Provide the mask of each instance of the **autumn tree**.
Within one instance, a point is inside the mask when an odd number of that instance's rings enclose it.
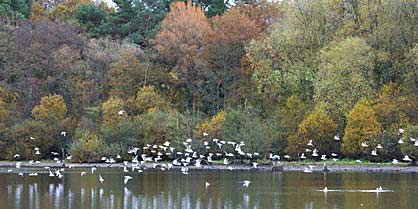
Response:
[[[372,105],[371,101],[367,100],[360,100],[347,115],[347,123],[344,134],[343,138],[342,151],[346,156],[353,157],[358,157],[363,154],[368,155],[371,149],[366,148],[361,146],[361,143],[365,142],[371,147],[377,145],[381,132],[381,125],[378,120]]]
[[[202,139],[208,139],[207,137],[203,136],[204,133],[208,134],[209,137],[220,137],[221,135],[221,131],[223,124],[224,123],[226,114],[225,111],[220,111],[215,115],[207,120],[204,121],[200,123],[196,126],[195,135],[197,138]]]
[[[153,86],[145,86],[143,87],[137,91],[136,95],[135,95],[128,100],[129,105],[131,109],[134,114],[143,114],[148,112],[163,111],[170,111],[170,106],[169,104],[160,94]]]
[[[199,92],[200,82],[199,76],[200,78],[203,72],[198,68],[204,61],[201,57],[201,52],[205,45],[205,37],[212,32],[208,21],[204,13],[201,8],[194,5],[190,2],[176,2],[171,4],[170,11],[162,23],[162,29],[156,38],[156,49],[164,58],[165,63],[170,67],[172,76],[171,82],[177,85],[177,88],[184,88],[188,98],[188,107],[195,109]]]
[[[67,109],[66,103],[61,95],[48,95],[50,96],[46,96],[42,97],[40,104],[34,107],[32,111],[32,115],[36,120],[45,121],[60,121],[62,120],[66,117]]]
[[[335,122],[330,118],[324,110],[318,107],[308,114],[306,116],[299,125],[296,133],[290,137],[289,136],[288,151],[289,153],[294,155],[303,153],[306,148],[313,148],[318,149],[319,153],[330,155],[333,152],[338,152],[339,146],[338,142],[333,139],[337,132],[337,126]],[[310,140],[312,140],[313,147],[308,147],[307,145]]]
[[[102,104],[102,121],[103,125],[113,127],[115,126],[122,121],[127,118],[127,114],[125,110],[124,109],[124,104],[123,100],[114,97],[110,97],[109,99]]]
[[[236,83],[241,77],[241,59],[245,54],[245,50],[244,45],[259,34],[259,31],[256,26],[255,22],[250,19],[247,15],[241,12],[236,8],[231,8],[228,12],[221,16],[216,16],[211,19],[213,33],[207,36],[207,43],[203,53],[207,61],[211,71],[211,75],[210,80],[213,81],[213,86],[206,88],[204,100],[206,104],[211,106],[209,112],[217,112],[225,106],[229,96],[235,95],[237,86]]]

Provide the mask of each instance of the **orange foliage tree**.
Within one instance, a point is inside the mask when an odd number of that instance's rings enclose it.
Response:
[[[212,32],[208,21],[204,12],[201,8],[192,4],[189,0],[187,3],[183,2],[176,2],[170,5],[170,11],[162,23],[162,29],[156,38],[156,49],[164,58],[166,62],[171,68],[172,82],[180,87],[185,87],[188,98],[188,106],[191,107],[191,106],[195,107],[195,103],[199,87],[198,78],[201,74],[199,71],[199,67],[204,62],[201,58],[201,51],[205,44],[205,37]]]

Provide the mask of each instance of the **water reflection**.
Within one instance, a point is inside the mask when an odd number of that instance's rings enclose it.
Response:
[[[411,174],[393,174],[319,173],[307,174],[301,173],[235,172],[214,171],[210,172],[194,171],[187,175],[181,175],[175,171],[162,173],[158,171],[147,171],[142,174],[136,174],[132,180],[127,185],[123,184],[123,173],[118,170],[101,170],[101,175],[106,179],[106,183],[100,184],[96,175],[91,174],[81,177],[78,171],[67,172],[62,180],[51,178],[46,174],[41,174],[37,177],[19,177],[15,174],[0,174],[0,191],[4,191],[0,196],[0,208],[45,209],[51,208],[80,209],[91,208],[110,209],[129,208],[138,209],[161,208],[209,208],[338,208],[412,208],[418,205],[416,183],[418,179],[417,175]],[[391,193],[321,192],[314,191],[326,187],[334,189],[348,190],[357,189],[373,189],[380,185],[395,190]],[[244,178],[252,181],[250,187],[244,189],[240,183]],[[204,185],[207,180],[212,185],[205,189]]]

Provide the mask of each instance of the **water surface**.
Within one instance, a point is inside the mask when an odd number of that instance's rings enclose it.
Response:
[[[98,208],[102,209],[137,208],[227,208],[329,208],[418,208],[418,173],[313,173],[291,172],[275,173],[268,171],[213,171],[191,170],[188,175],[183,175],[177,170],[166,171],[154,170],[146,170],[142,173],[129,173],[133,178],[127,185],[123,184],[123,176],[128,174],[119,169],[98,169],[95,174],[91,174],[89,169],[67,169],[63,178],[49,177],[47,172],[32,177],[25,174],[22,178],[15,173],[0,173],[0,208],[33,209],[77,209]],[[394,192],[377,193],[356,191],[376,189],[379,185]],[[252,184],[247,188],[241,187],[244,180],[250,180]],[[316,191],[325,187],[339,192],[325,192]],[[98,174],[102,175],[105,180],[102,185],[98,180]],[[87,171],[86,176],[80,176],[80,171]],[[206,190],[205,186],[206,180],[211,184]]]

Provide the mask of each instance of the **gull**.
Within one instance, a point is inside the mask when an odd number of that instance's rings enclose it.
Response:
[[[306,159],[305,155],[304,154],[303,152],[300,157],[300,159]]]
[[[132,180],[132,177],[130,176],[124,176],[124,184],[126,185],[131,178]]]
[[[251,182],[252,181],[246,180],[245,180],[241,183],[243,183],[243,187],[248,187]]]
[[[361,145],[363,147],[368,147],[367,142],[362,142]]]
[[[101,183],[105,182],[104,181],[103,177],[99,174],[99,182]]]
[[[208,136],[208,134],[204,132],[203,135],[204,136]]]
[[[312,155],[312,156],[316,157],[320,155],[318,155],[318,150],[316,149],[314,149]]]
[[[405,161],[409,161],[409,162],[413,160],[407,155],[406,154],[402,160]]]
[[[400,128],[398,130],[398,135],[400,135],[404,133],[404,129]]]
[[[254,168],[257,168],[258,163],[256,162],[254,162],[252,163]]]
[[[38,155],[40,155],[41,154],[39,150],[36,150],[35,154]]]
[[[62,131],[60,134],[60,135],[65,137],[67,133],[68,132]]]
[[[171,142],[167,141],[166,142],[165,141],[163,145],[167,147],[171,146],[170,145],[170,143]]]
[[[117,159],[121,159],[121,157],[118,153],[116,157]]]
[[[233,170],[233,167],[232,166],[228,166],[227,169],[231,171]]]
[[[326,155],[322,155],[321,158],[321,160],[326,160]]]
[[[21,166],[21,162],[17,162],[16,164],[16,168],[20,168]]]
[[[125,111],[123,110],[119,110],[118,113],[119,117],[120,116],[124,115]]]
[[[92,175],[97,169],[96,167],[92,167],[91,170]]]
[[[333,158],[331,159],[335,162],[339,160],[337,158]]]
[[[376,192],[381,192],[383,190],[382,186],[378,186],[380,187],[376,188]]]
[[[356,163],[361,163],[363,161],[359,160],[355,160]]]
[[[87,172],[83,171],[79,174],[82,176],[86,175],[86,173]]]
[[[207,189],[210,185],[210,183],[206,181],[205,184],[205,188]]]
[[[126,166],[124,166],[123,172],[129,172]]]
[[[400,162],[396,159],[393,159],[392,162],[394,164],[398,164]]]
[[[417,140],[414,138],[410,137],[410,141],[412,142],[416,142]]]
[[[377,156],[377,150],[375,148],[373,151],[372,149],[371,155],[373,156]]]
[[[339,155],[335,153],[331,153],[332,158],[333,157],[337,157]]]
[[[383,148],[381,144],[378,144],[376,148],[381,149]]]
[[[49,177],[54,177],[55,175],[51,172],[53,171],[49,170]]]
[[[417,139],[414,143],[414,147],[415,145],[417,148],[418,144],[418,142]]]
[[[31,140],[35,140],[35,138],[34,137],[30,137]]]
[[[269,158],[272,160],[280,160],[280,156],[276,155],[273,155],[271,152]]]
[[[57,152],[51,152],[51,154],[55,156],[59,155],[59,153]]]
[[[334,140],[340,141],[338,140],[340,140],[340,136],[338,134],[334,136]]]
[[[403,144],[404,143],[401,137],[398,141],[399,144]]]
[[[305,167],[303,172],[306,173],[312,173],[312,171],[309,167]]]
[[[210,144],[206,141],[205,140],[203,144],[205,145],[203,146],[208,146]]]
[[[67,160],[71,160],[72,159],[72,155],[67,155],[66,158]]]
[[[290,159],[290,156],[288,155],[284,155],[284,158],[289,159]]]
[[[313,140],[309,140],[308,144],[306,145],[309,146],[313,146],[312,141],[313,143]]]
[[[229,163],[228,159],[226,158],[224,158],[223,164],[226,165],[230,164]]]
[[[38,173],[34,172],[36,173],[30,173],[29,176],[38,176]]]
[[[19,176],[23,177],[24,174],[22,173],[18,173],[18,177]]]
[[[14,157],[15,158],[19,158],[21,156],[19,154],[15,154]]]
[[[12,169],[8,169],[7,172],[9,173],[14,171]]]
[[[318,190],[321,191],[325,193],[329,192],[328,191],[328,188],[326,187],[325,186],[323,190]]]
[[[199,159],[197,159],[195,163],[196,168],[197,167],[201,167],[201,160]]]
[[[190,139],[189,137],[186,141],[187,143],[191,143],[192,141],[191,137]]]

